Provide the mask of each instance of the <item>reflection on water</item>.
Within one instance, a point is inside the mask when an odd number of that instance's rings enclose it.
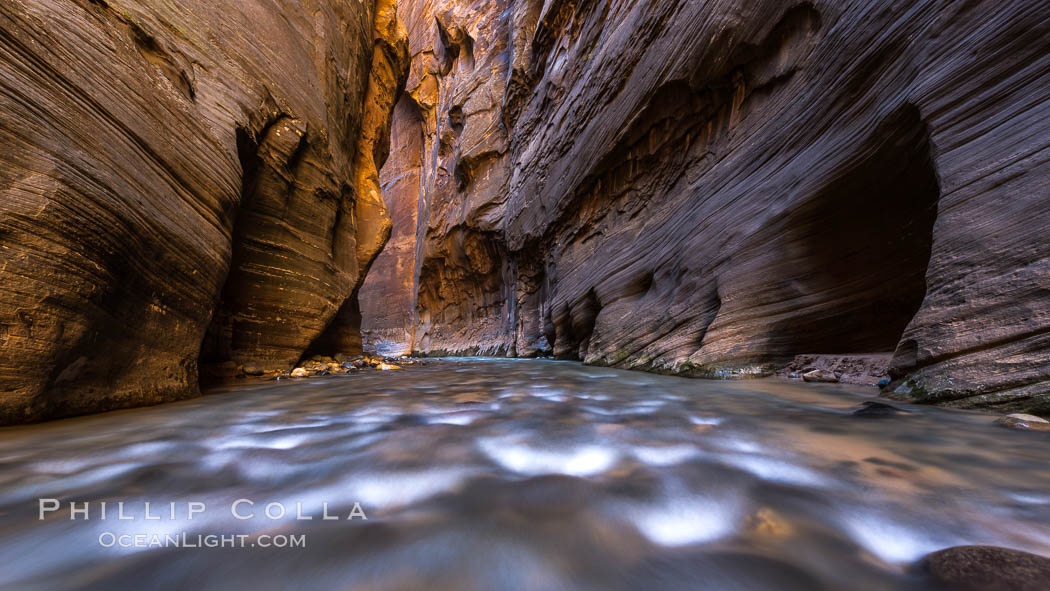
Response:
[[[2,582],[15,589],[213,588],[298,589],[925,589],[925,582],[906,567],[920,555],[946,546],[981,542],[1050,555],[1050,447],[1046,435],[1002,430],[987,415],[914,407],[898,418],[861,418],[849,414],[873,390],[780,381],[714,382],[596,368],[565,362],[510,360],[442,360],[400,371],[289,382],[263,382],[181,403],[0,431],[0,558]],[[128,548],[99,546],[99,535],[116,534],[263,534],[305,534],[306,548]],[[240,498],[254,501],[252,519],[235,519],[229,506]],[[59,498],[62,508],[38,520],[38,498]],[[89,502],[90,518],[70,520],[69,502]],[[267,503],[280,503],[286,515],[272,520],[262,514]],[[131,520],[116,520],[111,508],[121,500]],[[206,503],[207,509],[189,520],[188,502]],[[357,501],[369,519],[346,520]],[[145,500],[164,518],[146,521]],[[101,500],[111,506],[107,520],[97,517]]]

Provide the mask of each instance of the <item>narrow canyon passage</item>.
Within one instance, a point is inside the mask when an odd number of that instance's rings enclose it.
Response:
[[[1043,0],[180,0],[0,0],[0,591],[243,589],[386,591],[1046,591],[1050,586],[1050,5]]]

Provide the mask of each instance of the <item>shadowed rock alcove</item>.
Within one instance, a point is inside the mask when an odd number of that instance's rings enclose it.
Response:
[[[926,273],[931,251],[932,233],[940,191],[931,151],[928,130],[917,109],[909,104],[888,118],[827,185],[790,212],[783,227],[786,234],[786,249],[793,264],[789,289],[801,304],[789,320],[774,325],[772,338],[778,350],[786,354],[825,353],[887,353],[895,350],[904,330],[919,309],[926,292]]]

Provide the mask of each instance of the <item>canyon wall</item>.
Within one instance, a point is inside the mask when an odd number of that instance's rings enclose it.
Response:
[[[0,8],[0,323],[0,423],[15,423],[178,399],[198,393],[198,356],[204,368],[228,374],[244,363],[288,369],[310,348],[353,349],[355,338],[339,328],[352,322],[357,300],[351,297],[391,230],[377,175],[388,150],[390,114],[407,71],[407,43],[392,0],[221,1],[145,2],[133,0],[6,0]]]
[[[943,2],[934,0],[862,1],[405,0],[399,9],[409,33],[412,68],[398,122],[424,138],[405,160],[420,163],[420,186],[391,194],[393,208],[418,211],[412,285],[401,275],[372,288],[416,303],[410,343],[419,354],[471,353],[576,358],[589,363],[707,377],[768,375],[800,355],[886,357],[894,397],[925,402],[1050,413],[1050,151],[1050,8],[1040,0]],[[404,319],[373,324],[404,330]]]
[[[420,114],[411,99],[403,98],[396,105],[391,134],[391,154],[381,172],[382,193],[392,220],[393,233],[372,267],[359,292],[362,321],[360,329],[364,349],[387,356],[405,355],[412,352],[412,333],[415,305],[414,289],[416,233],[422,164],[421,158],[423,141]]]

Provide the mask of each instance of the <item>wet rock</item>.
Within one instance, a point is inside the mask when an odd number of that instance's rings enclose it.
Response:
[[[1050,432],[1050,421],[1033,415],[1016,413],[1018,414],[1011,414],[1000,418],[995,422],[999,425],[1010,428],[1020,430],[1045,431]]]
[[[360,359],[353,362],[360,367],[369,367],[378,368],[382,364],[386,363],[385,359],[381,357],[373,355],[369,355],[365,354]]]
[[[310,376],[310,372],[306,369],[302,367],[298,367],[293,370],[290,375],[295,378],[304,378]]]
[[[807,382],[828,383],[835,383],[839,382],[839,378],[835,373],[828,370],[820,369],[816,369],[802,374],[802,379]]]
[[[777,375],[785,375],[789,377],[796,375],[800,377],[815,370],[824,370],[833,374],[837,377],[839,382],[846,383],[868,385],[875,385],[881,377],[886,375],[891,358],[891,354],[873,354],[859,355],[797,355],[791,363],[777,371]]]
[[[959,546],[932,553],[920,560],[920,568],[937,583],[952,591],[1044,591],[1050,587],[1050,558],[1011,549],[987,546]]]
[[[861,408],[853,411],[852,416],[869,417],[886,417],[899,416],[909,414],[909,411],[882,402],[872,401],[866,401],[861,404]]]
[[[428,423],[426,417],[418,414],[406,413],[398,416],[392,421],[390,422],[390,426],[394,428],[421,426],[427,425]]]
[[[241,369],[241,374],[248,376],[260,376],[264,375],[265,371],[260,364],[250,362],[243,365]]]
[[[875,385],[881,389],[886,388],[891,383],[891,379],[888,377],[884,377],[879,380]]]
[[[400,365],[392,364],[383,362],[376,365],[377,369],[386,371],[391,370],[399,370],[403,369]]]

